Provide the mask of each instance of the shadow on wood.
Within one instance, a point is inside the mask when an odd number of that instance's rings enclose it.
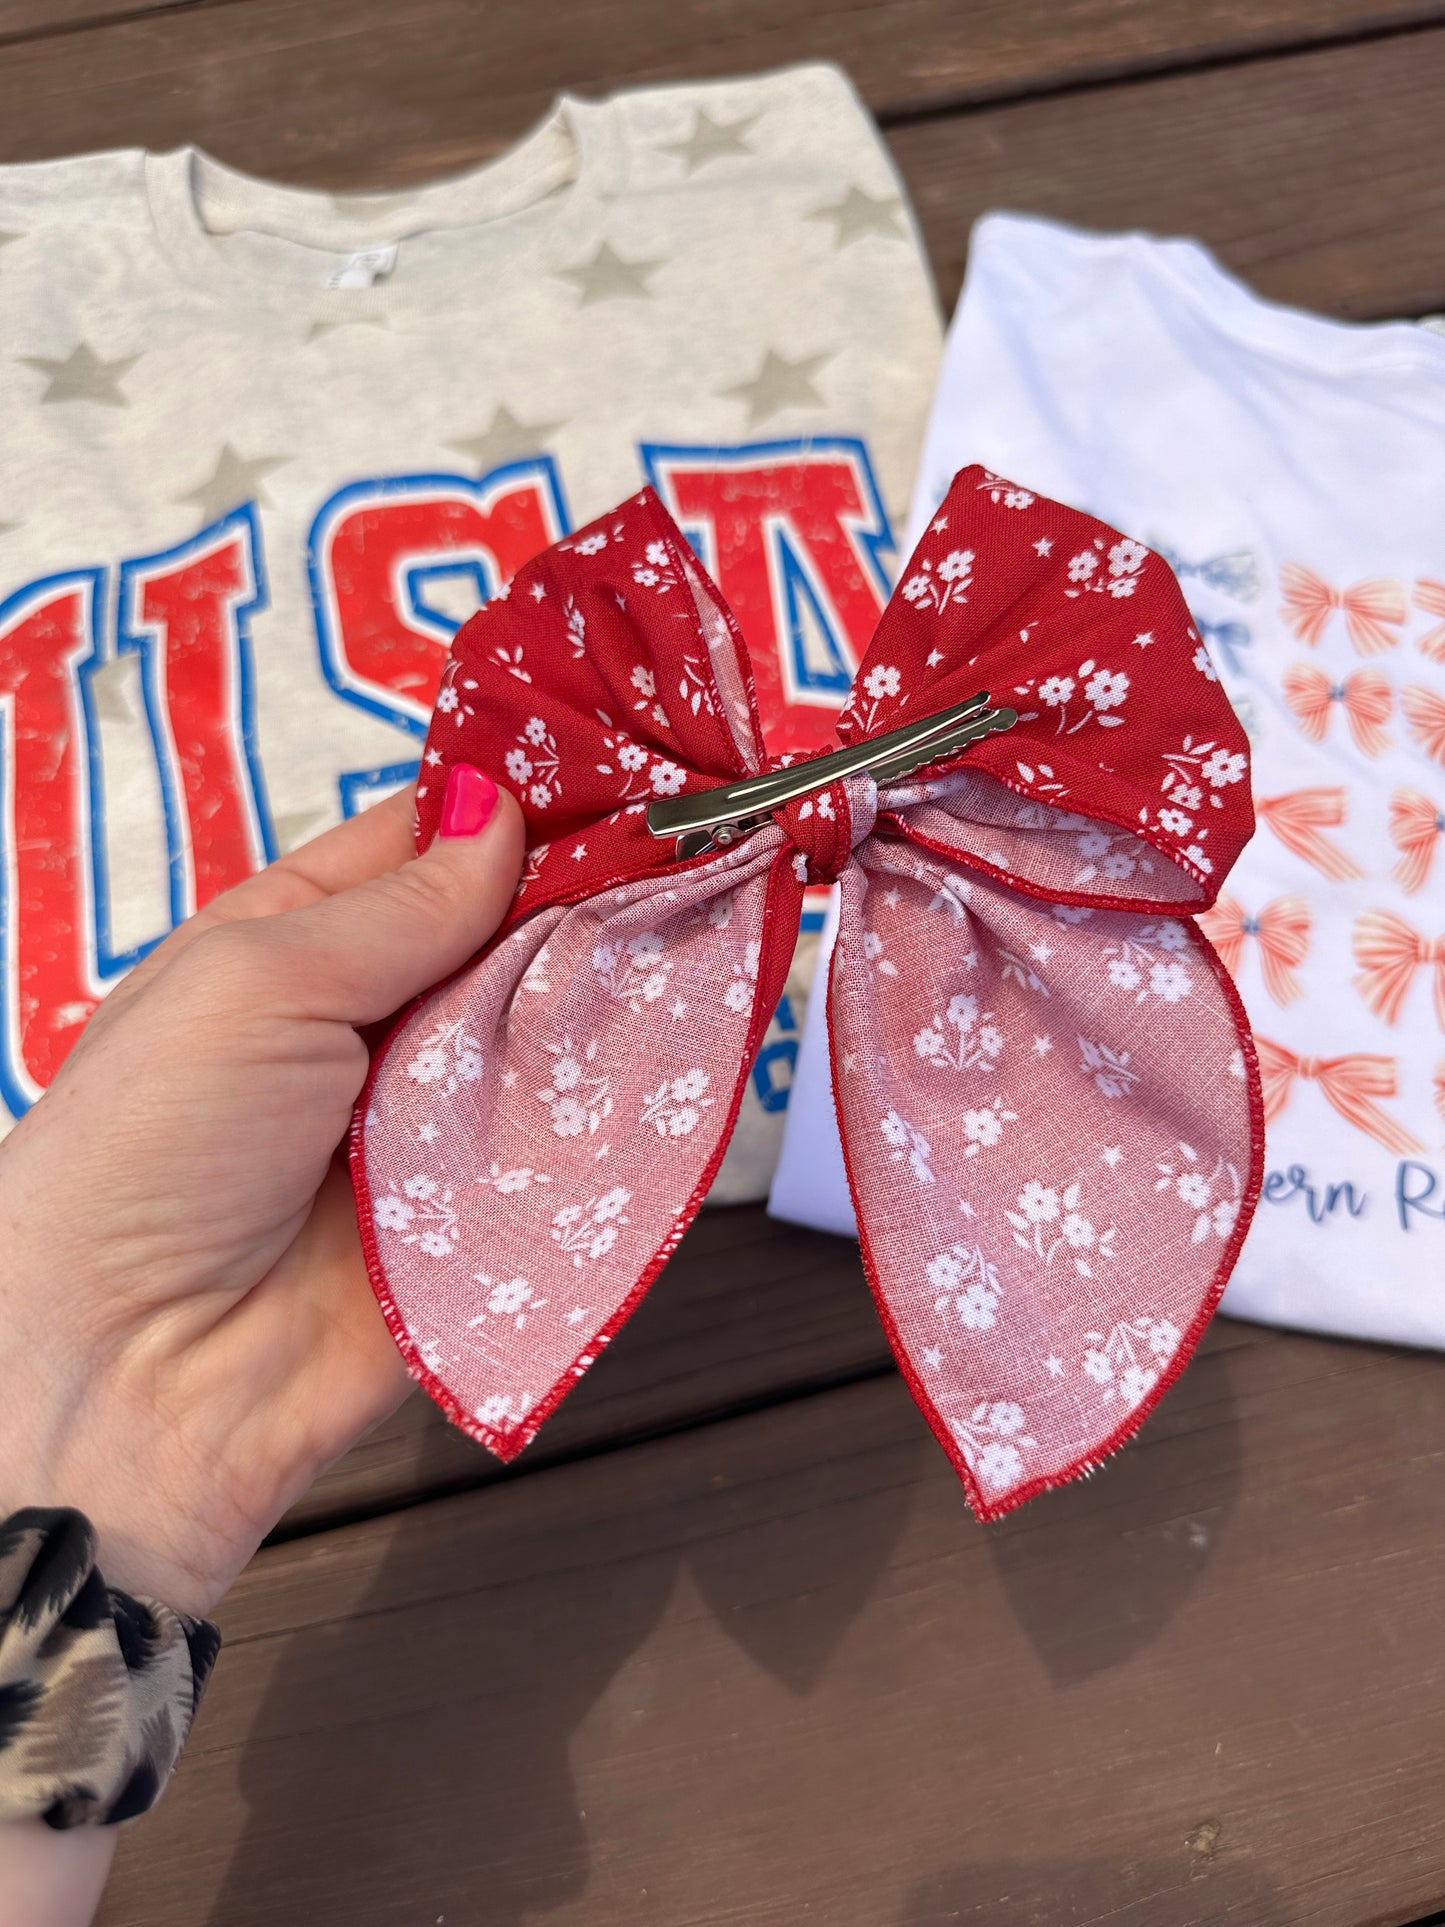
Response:
[[[991,1529],[988,1542],[1011,1609],[1055,1685],[1069,1687],[1133,1658],[1163,1630],[1198,1583],[1239,1502],[1241,1479],[1240,1426],[1230,1373],[1229,1326],[1219,1325],[1189,1369],[1189,1425],[1184,1423],[1179,1400],[1165,1400],[1139,1439],[1109,1461],[1099,1476],[1107,1482],[1104,1494],[1091,1482],[1077,1482],[1035,1500]],[[1191,1458],[1201,1499],[1197,1512],[1179,1512],[1180,1489],[1189,1490]],[[1161,1481],[1155,1459],[1167,1448],[1173,1461],[1168,1486]]]
[[[1179,1867],[1134,1866],[1127,1874],[1140,1893],[1137,1902],[1118,1898],[1119,1870],[1110,1864],[1039,1859],[1024,1863],[980,1864],[931,1877],[912,1888],[896,1927],[1040,1927],[1061,1927],[1066,1919],[1070,1927],[1155,1927],[1159,1919],[1159,1892],[1178,1878]],[[1225,1839],[1215,1823],[1206,1821],[1180,1841],[1180,1860],[1193,1862],[1200,1886],[1197,1922],[1215,1927],[1291,1927],[1296,1917],[1283,1911],[1272,1884],[1247,1865],[1229,1866]],[[1062,1898],[1073,1897],[1067,1915],[1057,1911]],[[1109,1895],[1099,1902],[1084,1898]]]
[[[703,1211],[631,1319],[512,1467],[507,1468],[446,1421],[420,1391],[318,1480],[281,1523],[277,1540],[345,1523],[406,1502],[520,1477],[588,1453],[888,1369],[892,1359],[863,1276],[856,1242],[770,1220],[760,1204]]]
[[[349,1922],[372,1887],[417,1896],[418,1919],[515,1927],[578,1897],[588,1886],[591,1847],[568,1756],[575,1731],[627,1667],[607,1716],[643,1734],[662,1710],[652,1704],[654,1671],[639,1655],[686,1573],[710,1618],[767,1673],[800,1699],[809,1696],[875,1588],[907,1524],[930,1438],[909,1418],[882,1455],[873,1439],[832,1438],[793,1466],[785,1453],[741,1458],[727,1427],[696,1431],[649,1452],[593,1461],[586,1469],[598,1509],[575,1506],[572,1467],[356,1528],[390,1538],[371,1583],[342,1623],[302,1625],[286,1639],[252,1726],[238,1775],[249,1813],[208,1927],[258,1927],[265,1921]],[[439,1515],[466,1506],[469,1524],[452,1540]],[[302,1558],[324,1538],[280,1550]]]

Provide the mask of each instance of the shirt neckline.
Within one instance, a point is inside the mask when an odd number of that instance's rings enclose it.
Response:
[[[627,169],[621,122],[613,101],[590,102],[564,92],[541,121],[503,154],[459,175],[393,191],[335,194],[262,179],[229,167],[195,145],[143,156],[145,189],[155,237],[176,278],[220,304],[241,325],[252,325],[262,314],[291,324],[385,319],[388,325],[423,326],[507,294],[490,261],[472,278],[407,283],[381,278],[368,288],[327,289],[326,271],[349,253],[451,228],[489,239],[499,256],[512,248],[561,260],[600,231],[604,205],[621,190]],[[316,261],[269,262],[263,273],[229,255],[218,237],[241,230],[270,235],[316,251]]]
[[[1014,238],[1026,250],[1061,246],[1097,257],[1110,254],[1132,258],[1171,284],[1216,331],[1277,361],[1331,375],[1426,370],[1445,373],[1445,334],[1408,319],[1353,321],[1270,300],[1226,269],[1205,245],[1191,238],[1161,237],[1137,231],[1102,233],[1031,215],[997,211],[982,217],[979,229],[997,236],[1004,247]]]

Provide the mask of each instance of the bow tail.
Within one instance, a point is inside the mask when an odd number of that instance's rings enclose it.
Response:
[[[1279,574],[1285,603],[1280,613],[1297,638],[1310,647],[1318,645],[1337,601],[1332,589],[1318,574],[1306,565],[1285,562]]]
[[[1332,880],[1345,882],[1366,875],[1360,864],[1322,835],[1322,828],[1341,826],[1346,817],[1346,792],[1342,786],[1322,786],[1256,799],[1256,813],[1288,850]]]
[[[1401,1158],[1423,1151],[1421,1140],[1374,1104],[1372,1096],[1396,1097],[1397,1089],[1394,1060],[1385,1056],[1363,1055],[1336,1060],[1325,1060],[1317,1072],[1317,1083],[1327,1102],[1347,1121]]]
[[[748,1075],[793,954],[801,892],[790,866],[755,841],[750,848],[668,881],[626,884],[572,906],[544,909],[404,1015],[376,1057],[352,1130],[352,1173],[371,1282],[409,1369],[457,1424],[504,1460],[516,1455],[630,1315],[695,1214],[726,1148]]]
[[[1257,1035],[1255,1040],[1261,1083],[1262,1109],[1266,1124],[1273,1122],[1285,1108],[1297,1073],[1297,1060],[1293,1053],[1269,1039]]]
[[[1360,583],[1344,593],[1341,604],[1344,610],[1347,634],[1357,653],[1362,656],[1376,655],[1394,648],[1399,642],[1398,626],[1406,620],[1408,608],[1402,586],[1392,579],[1380,578]]]
[[[1397,1089],[1395,1059],[1380,1054],[1353,1054],[1328,1060],[1302,1060],[1286,1047],[1264,1036],[1256,1036],[1265,1122],[1272,1123],[1285,1109],[1297,1078],[1307,1074],[1315,1080],[1325,1101],[1346,1121],[1400,1157],[1422,1150],[1420,1141],[1372,1102],[1375,1097],[1394,1097]]]
[[[912,845],[874,838],[844,876],[829,999],[835,1097],[865,1264],[884,1325],[914,1395],[962,1476],[974,1511],[988,1519],[1096,1464],[1129,1437],[1188,1359],[1220,1296],[1248,1224],[1260,1182],[1264,1130],[1249,1035],[1234,987],[1193,925],[1173,917],[1068,909],[1058,916],[1002,884],[955,875]]]

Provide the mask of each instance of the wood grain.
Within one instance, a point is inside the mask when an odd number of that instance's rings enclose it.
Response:
[[[198,0],[0,0],[0,45],[9,40],[75,32],[121,21],[140,15],[196,4]]]
[[[565,1458],[885,1369],[891,1357],[868,1292],[855,1242],[769,1221],[760,1205],[703,1212],[634,1317],[510,1469],[445,1422],[437,1408],[420,1393],[323,1476],[281,1524],[281,1537],[377,1511],[413,1498],[521,1476]]]
[[[1445,0],[1156,0],[895,0],[825,7],[816,0],[627,0],[627,9],[562,0],[546,10],[544,32],[531,4],[474,0],[0,0],[0,40],[36,42],[20,69],[28,83],[7,106],[3,137],[49,155],[75,147],[159,143],[145,125],[205,126],[207,142],[242,165],[278,166],[279,145],[386,152],[395,143],[505,141],[527,125],[561,87],[589,89],[736,73],[793,61],[827,58],[849,66],[869,103],[884,114],[965,104],[1293,47],[1388,33],[1445,19]],[[52,112],[68,99],[62,127],[31,111],[12,123],[38,83]]]
[[[1445,29],[1211,71],[1165,77],[903,123],[890,140],[923,220],[946,302],[958,292],[972,219],[997,204],[1091,225],[1196,234],[1268,295],[1348,317],[1418,314],[1445,307],[1445,178],[1438,165],[1439,102],[1445,95]],[[379,33],[371,0],[298,10],[277,0],[232,0],[230,4],[71,37],[17,46],[0,56],[0,157],[15,159],[80,147],[140,142],[158,148],[197,138],[229,160],[257,171],[337,187],[396,185],[481,161],[551,96],[556,75],[520,110],[526,76],[507,64],[512,108],[492,114],[484,92],[497,84],[485,25],[472,16],[466,49],[443,36],[425,49],[425,76],[407,63],[422,56],[409,38]],[[531,40],[536,59],[559,59],[550,34]],[[459,0],[432,0],[460,34]],[[570,48],[574,75],[587,72],[585,46]],[[645,14],[626,41],[649,46]]]
[[[1092,227],[1196,235],[1267,296],[1348,317],[1411,316],[1445,307],[1445,178],[1434,157],[1440,100],[1445,96],[1445,33],[1431,32],[1357,49],[1318,52],[1207,74],[1179,76],[950,117],[893,130],[891,142],[915,200],[947,305],[957,296],[971,221],[992,206],[1040,213]]]
[[[187,1758],[159,1813],[125,1835],[103,1927],[378,1927],[385,1923],[657,1927],[933,1927],[944,1922],[1127,1927],[1384,1927],[1426,1914],[1445,1891],[1445,1659],[1437,1632],[1445,1563],[1445,1464],[1437,1358],[1224,1327],[1132,1446],[1101,1473],[985,1531],[970,1520],[953,1476],[895,1378],[844,1389],[264,1552],[221,1611],[227,1644]]]

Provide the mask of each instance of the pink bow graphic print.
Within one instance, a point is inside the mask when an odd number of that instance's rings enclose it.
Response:
[[[986,691],[1019,714],[1016,726],[905,778],[853,775],[781,806],[729,847],[688,858],[647,828],[648,803],[753,778],[769,769],[745,645],[717,590],[650,489],[536,557],[458,634],[438,697],[418,790],[418,841],[434,835],[448,766],[470,760],[516,791],[528,822],[529,864],[508,922],[474,963],[404,1012],[375,1058],[352,1133],[353,1176],[372,1283],[411,1370],[457,1423],[504,1459],[515,1455],[622,1326],[675,1247],[715,1174],[793,951],[805,886],[837,880],[841,923],[827,993],[837,1105],[867,1269],[881,1318],[911,1389],[984,1518],[1092,1466],[1129,1436],[1187,1359],[1223,1290],[1258,1192],[1263,1120],[1253,1049],[1234,988],[1196,925],[1252,830],[1246,740],[1203,655],[1175,581],[1159,558],[1099,522],[970,469],[959,475],[884,613],[836,727],[845,749]]]

